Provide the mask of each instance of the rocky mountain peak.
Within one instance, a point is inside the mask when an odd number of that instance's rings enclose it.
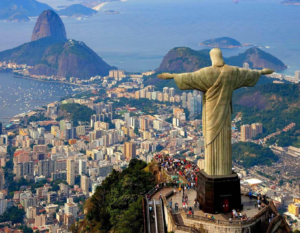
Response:
[[[46,37],[52,37],[56,39],[56,40],[63,41],[67,40],[65,27],[60,17],[52,10],[45,10],[39,16],[34,28],[32,36],[31,41],[35,41]]]

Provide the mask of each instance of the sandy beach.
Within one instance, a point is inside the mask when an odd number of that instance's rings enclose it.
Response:
[[[100,11],[101,8],[109,2],[104,2],[102,3],[101,3],[98,5],[92,8],[95,10]]]

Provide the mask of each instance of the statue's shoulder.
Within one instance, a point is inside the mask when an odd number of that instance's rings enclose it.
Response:
[[[224,65],[224,69],[228,71],[236,71],[240,69],[240,68],[236,66]]]

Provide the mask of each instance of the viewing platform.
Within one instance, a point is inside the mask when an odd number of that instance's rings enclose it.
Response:
[[[178,188],[166,187],[162,183],[159,188],[155,190],[149,199],[151,204],[155,201],[157,204],[157,209],[163,209],[165,222],[165,231],[155,231],[155,229],[149,232],[156,232],[156,233],[173,231],[174,232],[216,233],[220,232],[233,233],[241,232],[242,233],[251,232],[260,233],[283,232],[288,232],[284,230],[282,232],[281,229],[287,227],[283,218],[278,212],[272,201],[260,209],[254,204],[258,201],[254,196],[251,200],[249,196],[243,195],[241,196],[243,207],[242,214],[247,216],[247,220],[242,220],[231,216],[231,212],[229,213],[214,214],[212,219],[212,214],[207,214],[194,205],[194,201],[197,195],[196,190],[192,189],[186,190],[185,194],[188,196],[188,209],[183,209],[182,190],[180,194]],[[179,209],[177,211],[174,207],[175,203],[178,203]],[[188,214],[191,207],[193,214]],[[172,198],[172,209],[169,205]],[[280,231],[274,231],[274,229],[278,229]],[[175,189],[176,194],[173,193]]]

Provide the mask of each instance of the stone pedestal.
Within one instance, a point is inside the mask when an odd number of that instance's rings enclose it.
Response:
[[[238,210],[242,210],[241,197],[240,184],[240,180],[237,174],[235,174],[224,176],[210,176],[205,173],[203,169],[197,174],[198,178],[197,193],[197,197],[203,211],[203,212],[208,213],[214,214],[219,213],[224,213],[231,212],[233,209]]]

